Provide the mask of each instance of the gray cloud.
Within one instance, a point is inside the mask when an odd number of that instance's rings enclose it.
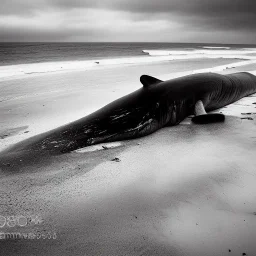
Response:
[[[221,34],[226,31],[230,34],[230,32],[237,33],[238,41],[248,33],[248,38],[256,43],[256,37],[254,40],[252,34],[256,28],[256,2],[252,0],[156,0],[75,0],[10,0],[1,0],[0,17],[12,16],[19,17],[30,17],[33,25],[33,19],[37,18],[39,14],[46,14],[49,12],[64,13],[68,18],[75,13],[74,10],[89,11],[99,11],[99,15],[94,16],[91,20],[87,20],[87,26],[83,30],[79,28],[79,33],[85,34],[89,38],[91,33],[93,35],[92,40],[97,37],[99,30],[95,25],[103,23],[109,18],[101,15],[101,11],[112,13],[124,13],[131,19],[126,21],[127,28],[125,27],[127,33],[134,34],[132,28],[128,23],[132,24],[136,30],[136,22],[146,21],[153,23],[159,21],[165,21],[170,27],[165,30],[166,33],[175,31],[177,34],[176,38],[184,38],[183,33],[208,33],[210,29],[213,33],[212,38],[215,39],[215,33]],[[73,35],[76,36],[78,32],[75,28],[64,31],[61,26],[56,28],[54,33],[49,22],[48,29],[44,28],[42,32],[46,36],[55,40],[55,33],[60,35],[60,41]],[[0,38],[7,38],[10,33],[14,39],[16,31],[19,35],[19,31],[10,24],[10,28],[8,32],[4,31],[0,28]],[[101,27],[101,34],[104,30],[115,37],[118,29],[115,31],[115,24],[108,24],[113,27]],[[29,38],[34,36],[38,37],[37,28],[24,28]],[[71,20],[63,18],[62,23],[64,27]],[[116,23],[123,21],[121,16],[120,20],[116,20]],[[120,35],[124,36],[123,31],[119,31]],[[167,35],[166,40],[170,40],[171,37]],[[157,28],[153,32],[157,34]],[[49,20],[45,20],[46,25]],[[174,22],[176,27],[172,27]],[[178,27],[183,30],[178,31]]]
[[[26,25],[22,24],[16,26],[8,27],[8,25],[0,25],[0,41],[4,42],[15,41],[23,42],[32,41],[48,42],[51,41],[91,41],[87,39],[93,38],[93,40],[98,41],[102,36],[105,37],[106,30],[99,28],[92,29],[89,27],[83,27],[75,26],[75,24],[68,26],[64,24],[59,25],[55,27],[47,26],[33,26],[33,24],[29,25],[29,23]]]
[[[39,0],[35,1],[29,0],[20,1],[16,0],[1,0],[0,16],[1,15],[19,15],[21,16],[26,15],[24,16],[30,15],[35,12],[35,11],[45,7],[45,3],[43,0]]]

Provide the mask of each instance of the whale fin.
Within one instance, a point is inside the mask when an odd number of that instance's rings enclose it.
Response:
[[[209,113],[211,114],[206,114],[195,116],[192,118],[192,122],[196,124],[206,124],[211,123],[224,122],[225,118],[225,116],[223,114],[219,113]]]
[[[195,107],[195,115],[192,119],[192,123],[193,122],[196,124],[206,124],[211,123],[222,122],[225,120],[225,116],[223,114],[217,113],[213,113],[207,114],[205,110],[204,106],[201,100],[200,100],[196,102]]]
[[[144,88],[145,86],[145,88],[154,84],[156,84],[162,82],[164,82],[160,80],[151,76],[146,75],[142,75],[140,78],[140,80],[143,85]]]

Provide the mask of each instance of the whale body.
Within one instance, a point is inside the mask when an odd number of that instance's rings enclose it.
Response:
[[[256,92],[256,77],[250,73],[244,72],[224,75],[213,73],[207,73],[195,74],[165,81],[146,75],[142,75],[140,79],[143,87],[123,97],[116,100],[93,113],[76,121],[18,143],[6,151],[10,153],[29,151],[49,151],[55,153],[62,153],[69,152],[76,149],[100,143],[137,138],[153,133],[162,127],[176,125],[189,115],[196,114],[192,121],[199,123],[204,123],[224,120],[224,116],[220,114],[207,115],[206,112],[218,109]]]

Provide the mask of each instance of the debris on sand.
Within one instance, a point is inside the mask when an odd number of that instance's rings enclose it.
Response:
[[[102,148],[106,150],[109,149],[108,147],[103,145]]]
[[[110,161],[120,162],[121,160],[120,159],[116,157],[117,158],[114,158]]]

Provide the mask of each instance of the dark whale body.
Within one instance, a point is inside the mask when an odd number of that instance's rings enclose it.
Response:
[[[166,81],[162,81],[146,75],[141,76],[142,88],[111,103],[91,114],[76,121],[42,134],[30,138],[15,145],[3,153],[8,154],[43,151],[51,152],[57,154],[71,151],[83,147],[99,143],[136,138],[150,134],[165,126],[170,126],[178,124],[189,115],[194,114],[195,110],[195,104],[200,101],[207,112],[223,107],[251,94],[256,93],[256,77],[250,73],[242,72],[227,75],[223,75],[212,73],[204,73],[191,75]],[[201,115],[202,119],[207,115]]]

